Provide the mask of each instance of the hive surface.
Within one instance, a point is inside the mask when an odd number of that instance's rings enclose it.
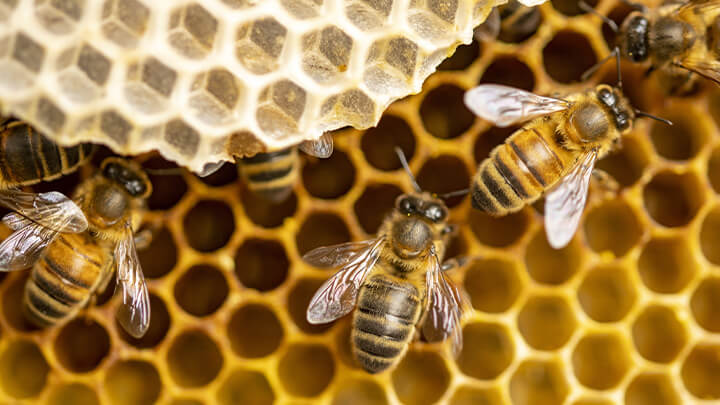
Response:
[[[200,172],[205,164],[289,146],[318,137],[325,131],[347,126],[366,128],[375,124],[389,102],[421,90],[422,81],[461,43],[469,43],[473,28],[482,21],[497,0],[192,0],[170,1],[126,0],[8,0],[0,3],[0,102],[5,112],[24,118],[62,144],[90,141],[106,144],[119,153],[134,154],[157,149],[167,158]]]
[[[204,181],[192,175],[152,177],[155,187],[148,222],[158,227],[153,245],[140,254],[152,297],[152,321],[148,335],[138,341],[124,334],[111,316],[117,303],[105,293],[87,315],[60,328],[42,331],[32,329],[20,318],[20,298],[27,271],[9,274],[0,281],[0,404],[136,405],[141,404],[306,404],[601,405],[716,404],[720,399],[720,132],[720,89],[706,83],[690,97],[664,98],[655,79],[643,80],[643,69],[623,63],[625,89],[637,107],[674,121],[673,127],[640,119],[620,151],[599,162],[621,185],[617,197],[593,186],[580,230],[569,247],[556,252],[546,244],[539,204],[498,220],[472,210],[468,198],[451,200],[451,221],[464,225],[449,254],[478,255],[481,259],[451,274],[470,297],[473,309],[464,323],[464,350],[453,360],[445,345],[414,343],[397,370],[371,377],[354,366],[349,351],[349,319],[313,327],[303,320],[309,297],[331,273],[306,266],[299,257],[313,247],[371,237],[396,196],[411,187],[394,156],[393,145],[402,146],[422,187],[441,193],[466,187],[478,162],[513,130],[493,128],[472,115],[462,105],[462,92],[480,82],[499,82],[543,93],[574,91],[589,85],[575,83],[584,70],[608,53],[609,32],[602,31],[597,17],[579,13],[574,2],[558,1],[541,6],[543,23],[534,35],[520,44],[474,44],[460,48],[426,83],[422,93],[393,104],[375,129],[336,132],[336,152],[328,160],[305,159],[300,183],[288,201],[273,207],[250,195],[230,165]],[[600,0],[595,9],[618,20],[630,10],[622,3]],[[41,188],[69,190],[93,169]],[[590,81],[614,80],[615,70],[609,65]],[[140,156],[146,168],[166,167],[159,157]]]

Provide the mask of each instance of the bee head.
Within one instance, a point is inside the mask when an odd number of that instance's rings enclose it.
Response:
[[[444,202],[431,196],[426,192],[421,194],[404,194],[398,197],[396,201],[395,206],[398,212],[409,217],[416,216],[435,224],[444,222],[447,218],[448,214],[448,210]]]
[[[413,259],[429,249],[435,238],[435,228],[447,219],[448,211],[444,203],[426,193],[418,194],[413,193],[399,196],[395,204],[397,218],[392,222],[391,233],[393,241],[392,247],[397,255],[405,259]]]
[[[596,96],[601,105],[609,111],[613,117],[615,126],[620,133],[623,133],[629,130],[635,117],[634,109],[630,105],[630,103],[619,88],[614,88],[604,84],[602,85],[598,85],[595,90]]]
[[[641,62],[646,60],[649,55],[649,42],[648,44],[649,20],[642,13],[637,11],[630,14],[624,21],[620,28],[620,32],[618,38],[618,46],[623,56],[628,58],[634,62]]]
[[[145,172],[134,162],[118,158],[106,158],[101,165],[101,169],[103,177],[121,186],[128,194],[134,198],[146,198],[152,193],[152,186]]]

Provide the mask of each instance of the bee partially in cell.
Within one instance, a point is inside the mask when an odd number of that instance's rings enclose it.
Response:
[[[433,341],[451,337],[454,350],[458,351],[462,344],[461,319],[466,304],[461,293],[443,273],[460,265],[462,260],[444,260],[447,244],[457,228],[447,223],[448,210],[441,198],[458,194],[454,193],[438,197],[422,191],[415,181],[400,150],[396,149],[404,166],[415,187],[415,191],[398,197],[395,207],[382,224],[376,238],[361,242],[354,242],[314,249],[303,256],[304,261],[318,267],[340,268],[338,272],[322,285],[311,300],[306,314],[308,322],[315,324],[331,322],[353,311],[351,339],[354,356],[363,369],[370,373],[381,372],[395,365],[405,353],[414,335],[416,326],[421,326],[424,336]]]
[[[536,32],[542,21],[542,16],[539,8],[535,7],[528,7],[516,0],[510,0],[502,5],[495,7],[488,16],[485,22],[477,27],[474,32],[474,36],[476,40],[486,42],[497,40],[504,42],[522,42]]]

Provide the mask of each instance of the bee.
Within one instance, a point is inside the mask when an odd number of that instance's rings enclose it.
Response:
[[[474,30],[475,38],[479,41],[488,42],[497,39],[504,42],[519,42],[526,39],[537,31],[542,19],[540,9],[536,7],[529,7],[525,6],[516,0],[511,0],[506,3],[494,8],[483,23]]]
[[[361,242],[353,242],[315,249],[302,256],[306,262],[317,267],[339,268],[338,272],[324,283],[314,295],[307,310],[306,317],[310,324],[328,323],[343,316],[355,309],[352,321],[351,340],[354,356],[363,369],[370,373],[379,373],[395,365],[404,355],[414,334],[415,327],[422,325],[424,337],[435,340],[452,337],[453,347],[457,352],[462,344],[461,317],[466,304],[463,296],[443,272],[462,264],[454,259],[443,262],[447,244],[456,227],[447,223],[448,210],[443,201],[427,192],[423,192],[412,177],[402,152],[397,149],[404,167],[411,177],[416,191],[398,197],[394,209],[384,221],[376,238]]]
[[[48,326],[65,321],[77,314],[94,295],[104,290],[115,272],[122,299],[116,317],[123,328],[133,337],[141,337],[149,327],[150,313],[148,292],[136,251],[135,231],[139,226],[146,199],[153,189],[147,176],[136,163],[117,158],[108,158],[103,161],[100,171],[79,185],[72,200],[58,192],[36,194],[19,192],[13,196],[13,211],[2,219],[14,232],[0,244],[0,271],[14,271],[32,266],[31,276],[25,287],[24,298],[25,312],[29,319],[40,326]]]
[[[491,151],[490,156],[481,163],[471,185],[472,206],[496,217],[515,212],[537,200],[545,193],[545,229],[550,245],[557,249],[567,246],[576,231],[586,201],[589,183],[596,161],[618,146],[622,136],[628,133],[636,116],[647,116],[669,124],[669,122],[632,108],[621,89],[602,84],[588,90],[568,95],[563,99],[539,96],[519,89],[500,85],[479,85],[465,93],[464,102],[475,114],[499,127],[506,127],[525,120],[532,120],[516,131],[503,143]]]

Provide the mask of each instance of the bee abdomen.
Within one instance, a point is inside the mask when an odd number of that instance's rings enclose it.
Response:
[[[238,160],[238,164],[240,171],[250,190],[269,201],[278,202],[283,200],[289,195],[298,176],[298,155],[295,147],[268,153],[261,153],[251,157]]]
[[[420,315],[420,299],[417,289],[410,284],[406,283],[393,282],[382,277],[376,277],[365,283],[361,290],[353,321],[352,341],[354,354],[357,360],[364,369],[371,373],[381,372],[395,364],[406,349],[413,335],[415,325]]]

